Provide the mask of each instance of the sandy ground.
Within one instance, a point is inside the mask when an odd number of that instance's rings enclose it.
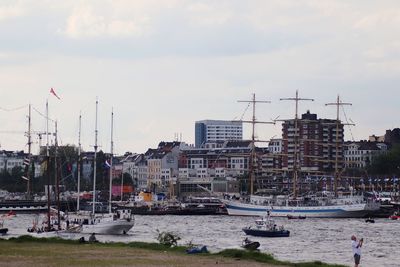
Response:
[[[172,252],[162,251],[154,251],[125,247],[105,247],[88,244],[82,244],[76,245],[62,244],[26,243],[0,242],[0,266],[15,267],[67,266],[165,266],[189,266],[197,267],[214,266],[235,267],[244,266],[248,267],[269,266],[275,266],[249,261],[239,260],[214,256],[206,257],[199,255],[184,255]]]

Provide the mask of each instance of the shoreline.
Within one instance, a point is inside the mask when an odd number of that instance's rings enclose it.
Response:
[[[310,267],[344,267],[344,265],[332,264],[323,263],[319,261],[294,263],[285,261],[281,261],[266,253],[246,251],[239,249],[229,249],[216,253],[186,254],[186,246],[169,247],[156,243],[135,242],[125,243],[118,242],[102,243],[80,243],[76,240],[67,240],[59,238],[37,238],[26,235],[21,237],[6,239],[0,239],[0,253],[2,256],[2,262],[11,267],[28,266],[34,262],[38,266],[245,266],[249,267],[264,266],[270,267],[281,266]]]

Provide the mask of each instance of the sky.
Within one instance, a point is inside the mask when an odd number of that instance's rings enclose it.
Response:
[[[85,150],[93,150],[95,125],[95,103],[98,98],[99,147],[104,151],[110,151],[111,110],[114,109],[114,130],[115,154],[122,154],[128,151],[140,153],[157,146],[160,141],[174,141],[177,132],[185,143],[194,143],[194,125],[197,120],[211,119],[222,120],[251,119],[251,109],[237,100],[250,100],[254,92],[257,100],[269,100],[270,104],[256,105],[256,118],[260,121],[270,121],[275,118],[290,119],[294,117],[295,106],[293,101],[280,101],[280,98],[294,97],[297,89],[300,96],[316,100],[300,102],[299,114],[309,110],[322,118],[336,118],[336,107],[324,105],[335,101],[339,94],[343,102],[353,103],[340,112],[343,122],[355,122],[355,126],[345,128],[346,140],[367,139],[370,134],[383,135],[386,130],[400,126],[400,1],[338,0],[275,0],[226,1],[130,0],[57,1],[47,0],[17,1],[0,0],[0,150],[27,150],[26,139],[28,104],[32,105],[32,129],[37,132],[45,131],[45,103],[49,101],[49,117],[58,122],[59,144],[78,144],[79,114],[82,114],[81,144]],[[261,141],[281,136],[281,124],[275,125],[258,125],[256,135]],[[244,138],[251,138],[250,125],[244,125]],[[50,88],[54,88],[61,100],[49,94]],[[34,152],[37,152],[38,137],[34,134]],[[53,121],[49,131],[54,131]]]

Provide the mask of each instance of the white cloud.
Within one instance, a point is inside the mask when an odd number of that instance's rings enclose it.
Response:
[[[23,8],[20,4],[12,5],[1,5],[0,3],[0,21],[9,19],[23,16],[25,12]]]
[[[85,38],[108,37],[135,37],[145,35],[148,19],[146,16],[138,17],[131,19],[121,19],[116,15],[111,14],[105,10],[95,9],[90,6],[85,5],[74,8],[72,14],[68,17],[66,25],[65,34],[71,38]]]

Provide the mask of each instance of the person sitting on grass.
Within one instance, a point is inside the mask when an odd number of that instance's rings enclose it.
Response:
[[[92,233],[89,238],[89,242],[91,243],[98,242],[98,241],[95,236],[95,233]]]

